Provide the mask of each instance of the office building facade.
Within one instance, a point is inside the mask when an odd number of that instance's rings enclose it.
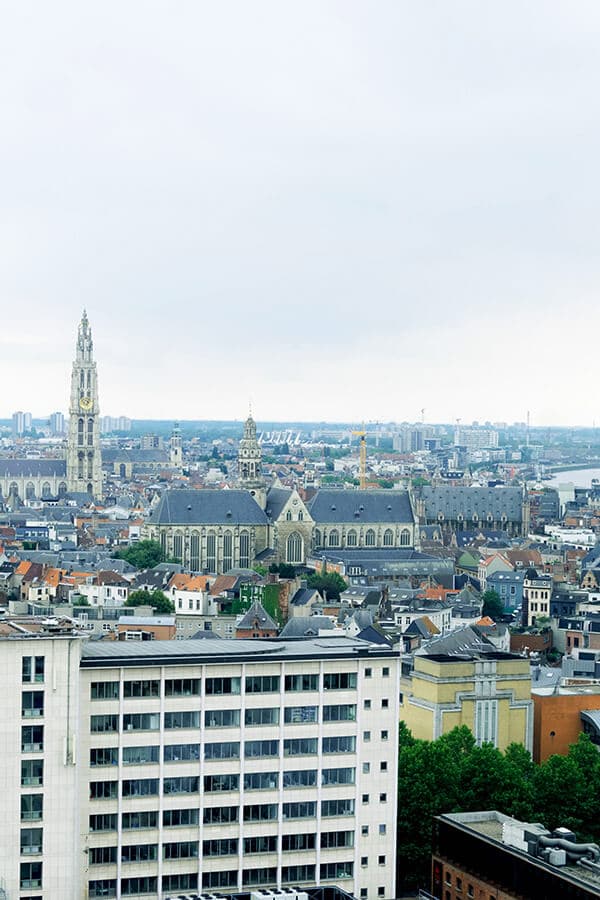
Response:
[[[388,649],[348,638],[294,642],[226,640],[133,642],[83,642],[73,636],[0,640],[4,674],[11,684],[9,711],[3,723],[5,753],[0,764],[5,813],[0,836],[4,853],[0,882],[11,898],[167,897],[204,891],[225,893],[301,885],[337,885],[360,898],[393,898],[395,881],[396,767],[398,719],[398,656]]]

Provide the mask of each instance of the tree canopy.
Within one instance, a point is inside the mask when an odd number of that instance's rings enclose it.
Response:
[[[308,587],[318,590],[323,597],[327,599],[339,599],[341,594],[347,587],[347,583],[342,576],[335,572],[326,572],[317,573],[310,575],[307,580]]]
[[[495,620],[502,616],[504,612],[504,605],[500,596],[495,590],[491,589],[485,591],[482,596],[483,604],[482,616],[488,616]]]
[[[131,592],[126,602],[125,606],[149,606],[153,607],[154,611],[159,614],[168,614],[174,612],[174,606],[170,599],[160,590],[155,590],[151,592],[145,589],[139,589]]]
[[[143,540],[129,546],[123,550],[118,551],[115,555],[116,558],[123,559],[130,563],[133,566],[140,569],[152,568],[158,564],[165,561],[165,554],[161,546],[158,542],[150,540]]]
[[[432,742],[415,739],[405,725],[401,722],[399,745],[399,788],[397,862],[401,890],[429,886],[432,837],[432,818],[443,813],[495,809],[525,821],[540,821],[550,830],[562,825],[573,830],[582,841],[598,841],[600,837],[600,755],[586,734],[582,734],[566,756],[553,755],[540,765],[534,764],[529,754],[521,744],[511,744],[504,753],[490,744],[477,746],[472,732],[464,725]]]

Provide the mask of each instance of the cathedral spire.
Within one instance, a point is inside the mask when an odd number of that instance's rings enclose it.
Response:
[[[78,328],[78,332],[76,350],[76,359],[83,361],[92,361],[93,347],[92,334],[85,307]]]
[[[78,327],[75,357],[72,368],[69,427],[67,449],[67,487],[70,492],[88,493],[95,497],[102,497],[102,476],[99,434],[100,430],[97,375],[93,352],[92,334],[85,308]]]

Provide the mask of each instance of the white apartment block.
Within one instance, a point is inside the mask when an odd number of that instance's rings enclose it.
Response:
[[[86,641],[71,637],[0,638],[0,665],[6,687],[0,768],[3,814],[0,824],[0,885],[8,900],[78,900],[82,898],[167,898],[204,892],[229,893],[301,886],[336,885],[360,899],[395,897],[396,770],[399,711],[399,656],[391,650],[351,638],[286,641],[200,640],[136,642]]]

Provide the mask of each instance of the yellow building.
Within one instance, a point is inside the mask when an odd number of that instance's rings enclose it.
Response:
[[[466,651],[461,654],[440,653],[414,656],[414,670],[406,681],[401,716],[416,738],[434,740],[458,726],[466,725],[474,734],[478,744],[490,742],[503,751],[512,742],[521,743],[531,752],[533,743],[533,703],[531,697],[531,680],[529,660],[513,654],[495,651]]]

